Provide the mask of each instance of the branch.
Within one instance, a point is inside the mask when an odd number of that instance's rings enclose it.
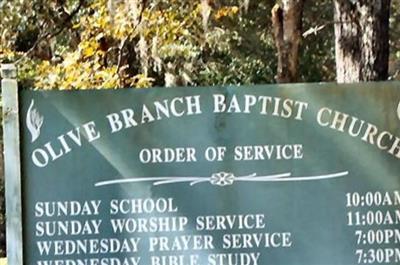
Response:
[[[312,34],[317,35],[318,32],[326,28],[327,26],[339,24],[350,24],[355,22],[350,20],[346,21],[337,21],[333,20],[335,21],[328,21],[325,23],[319,26],[317,25],[313,27],[310,27],[309,29],[304,32],[303,32],[302,36],[305,38]]]
[[[63,20],[62,25],[59,29],[52,33],[50,32],[45,33],[41,32],[38,37],[38,38],[30,49],[19,59],[14,63],[17,64],[21,62],[21,60],[30,55],[37,47],[42,41],[46,39],[49,40],[57,36],[63,32],[66,28],[67,25],[71,22],[74,17],[80,10],[84,4],[86,0],[79,0],[79,3],[77,7]]]
[[[78,5],[69,15],[63,22],[63,26],[60,29],[49,36],[50,39],[58,35],[63,32],[63,31],[66,27],[72,20],[76,14],[80,11],[81,7],[84,5],[85,1],[86,0],[79,0],[79,4]]]
[[[122,66],[123,53],[123,49],[125,48],[126,43],[128,39],[128,37],[124,37],[122,40],[118,49],[118,59],[117,68],[117,72],[118,74]]]
[[[305,38],[310,35],[312,34],[317,35],[318,32],[324,29],[327,25],[328,24],[324,24],[324,25],[312,27],[310,28],[301,35]]]

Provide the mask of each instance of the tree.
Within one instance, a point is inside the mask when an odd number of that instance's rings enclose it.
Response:
[[[335,10],[335,35],[336,57],[337,79],[338,83],[351,82],[386,80],[388,76],[389,44],[389,28],[390,0],[334,0]]]
[[[282,83],[294,82],[298,81],[299,51],[302,34],[302,24],[304,0],[282,0],[282,7],[277,3],[272,10],[272,21],[274,32],[274,36],[277,49],[278,63],[277,75],[276,78],[277,82]]]

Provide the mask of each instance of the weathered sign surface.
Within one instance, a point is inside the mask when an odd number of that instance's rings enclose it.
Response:
[[[400,264],[400,84],[388,82],[350,85],[309,84],[238,87],[188,88],[137,90],[131,89],[63,92],[49,91],[20,91],[19,96],[20,106],[23,249],[24,264],[37,265],[256,265],[321,265]]]

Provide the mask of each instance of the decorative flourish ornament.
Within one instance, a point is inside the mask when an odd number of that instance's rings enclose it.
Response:
[[[154,186],[164,185],[168,184],[187,183],[191,186],[202,183],[209,183],[212,185],[224,187],[227,186],[232,185],[236,182],[281,182],[306,181],[327,180],[346,176],[350,173],[347,171],[311,176],[292,177],[290,172],[259,176],[255,173],[243,176],[236,176],[232,173],[224,172],[213,173],[210,177],[190,176],[186,177],[176,177],[174,176],[158,177],[125,178],[101,181],[94,184],[96,187],[119,184],[147,182],[153,182]]]
[[[231,185],[234,183],[235,177],[232,173],[222,172],[218,172],[220,173],[214,173],[210,178],[210,183],[213,185],[224,186]]]
[[[36,141],[40,135],[40,131],[41,127],[43,124],[44,119],[37,110],[34,106],[34,101],[33,98],[28,109],[26,119],[26,124],[28,129],[31,134],[31,141],[32,143]]]

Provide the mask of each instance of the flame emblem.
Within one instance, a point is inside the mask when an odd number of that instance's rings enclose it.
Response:
[[[32,100],[29,107],[27,112],[26,123],[28,129],[31,135],[31,143],[35,142],[38,138],[40,135],[40,131],[41,127],[43,124],[44,118],[40,114],[34,107],[34,101],[32,98]]]

